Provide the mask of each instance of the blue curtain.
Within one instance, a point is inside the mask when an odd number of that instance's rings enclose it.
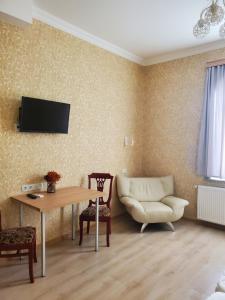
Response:
[[[207,69],[205,84],[204,100],[202,117],[201,124],[199,144],[197,162],[197,174],[206,177],[210,177],[225,178],[225,65],[221,65],[219,66],[211,67]]]

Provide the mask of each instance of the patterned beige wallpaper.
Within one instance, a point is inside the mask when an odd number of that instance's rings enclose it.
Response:
[[[45,173],[50,170],[56,170],[62,174],[62,179],[58,186],[80,185],[90,172],[109,172],[114,175],[120,173],[123,168],[127,168],[129,175],[142,175],[142,135],[143,109],[142,105],[143,91],[143,70],[137,65],[67,34],[36,21],[33,25],[23,29],[4,23],[0,23],[0,179],[0,205],[3,210],[3,220],[5,226],[13,226],[18,224],[18,206],[10,199],[10,195],[21,193],[21,184],[40,181]],[[16,132],[15,126],[22,95],[52,100],[67,102],[71,104],[69,135],[55,134],[32,134]],[[61,212],[57,210],[48,215],[48,240],[57,236],[63,231],[61,224]],[[25,223],[36,225],[39,231],[39,214],[26,208],[25,213]],[[134,147],[125,148],[123,144],[124,135],[133,135],[135,143]],[[114,187],[113,206],[113,215],[120,214],[122,207],[117,199]],[[70,207],[64,210],[64,230],[67,231],[70,221]]]
[[[203,95],[206,62],[225,58],[225,49],[181,59],[148,67],[145,68],[145,89],[146,93],[145,97],[144,138],[144,157],[143,164],[145,175],[157,176],[171,174],[175,175],[176,189],[177,195],[189,200],[190,204],[185,211],[185,216],[191,218],[196,218],[196,191],[193,186],[202,182],[202,178],[196,176],[196,159]],[[206,181],[204,184],[213,184]]]
[[[18,206],[10,199],[10,195],[19,194],[22,183],[39,182],[48,170],[56,170],[64,176],[58,186],[81,185],[91,171],[109,172],[116,176],[123,168],[127,168],[129,175],[136,176],[145,175],[149,176],[174,175],[176,183],[176,194],[191,201],[185,213],[186,217],[196,218],[196,191],[192,186],[203,181],[195,172],[196,158],[202,102],[205,67],[205,62],[225,58],[225,49],[147,67],[142,67],[37,21],[33,25],[24,29],[4,23],[0,23],[0,175],[0,205],[3,210],[4,226],[13,226],[18,224]],[[16,132],[15,127],[20,101],[22,95],[71,103],[70,129],[68,135],[52,134],[29,134]],[[70,222],[70,208],[66,208],[63,212],[57,210],[48,215],[47,238],[52,239],[69,230]],[[39,231],[39,214],[27,208],[25,212],[25,223],[36,225]],[[113,203],[113,216],[122,213],[122,207],[117,198],[114,184]],[[123,139],[125,135],[134,136],[135,146],[124,148]]]

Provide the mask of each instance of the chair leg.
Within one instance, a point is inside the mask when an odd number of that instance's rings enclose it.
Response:
[[[173,232],[175,232],[175,229],[172,223],[170,222],[165,223],[168,225]]]
[[[111,234],[112,230],[112,224],[111,219],[110,217],[109,226],[109,234]]]
[[[36,236],[35,238],[33,247],[34,261],[36,264],[37,262],[37,258],[36,245]]]
[[[16,254],[17,252],[17,255],[22,254],[22,250],[17,250]],[[21,255],[19,258],[21,262],[24,257]]]
[[[141,231],[139,232],[143,233],[148,224],[149,223],[144,223],[141,228]]]
[[[29,250],[29,270],[30,282],[32,283],[34,282],[33,267],[34,254],[33,251],[34,253],[33,244]]]
[[[107,247],[110,247],[110,221],[109,219],[106,223],[107,227],[106,234]]]
[[[80,238],[79,245],[81,245],[83,240],[83,222],[81,219],[79,223],[80,227]]]
[[[87,221],[87,234],[89,234],[90,228],[90,221]]]

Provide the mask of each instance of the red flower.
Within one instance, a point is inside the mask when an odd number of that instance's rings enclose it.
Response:
[[[61,176],[61,175],[54,171],[51,171],[47,173],[48,174],[44,176],[44,179],[48,182],[56,182],[60,180]]]

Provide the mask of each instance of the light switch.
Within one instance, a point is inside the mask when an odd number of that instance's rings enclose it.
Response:
[[[134,140],[132,136],[125,136],[124,139],[124,144],[125,148],[127,146],[133,146],[134,144]]]

